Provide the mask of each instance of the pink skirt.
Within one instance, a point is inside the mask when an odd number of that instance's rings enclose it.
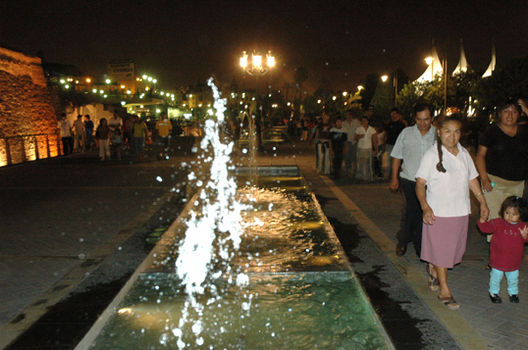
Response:
[[[436,217],[433,225],[423,224],[422,236],[421,259],[440,267],[451,268],[455,265],[461,262],[466,249],[468,231],[469,215],[455,217]]]

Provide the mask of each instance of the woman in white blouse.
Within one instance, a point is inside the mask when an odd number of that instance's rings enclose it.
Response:
[[[434,291],[440,289],[438,297],[443,304],[450,309],[458,309],[459,305],[454,299],[447,283],[447,269],[461,262],[466,248],[470,206],[469,189],[473,192],[480,204],[480,217],[485,221],[490,213],[481,191],[476,168],[468,151],[459,144],[461,134],[462,122],[456,117],[447,117],[441,120],[437,132],[437,142],[424,155],[416,175],[416,194],[423,211],[423,231],[421,253],[421,259],[428,262],[429,288]]]

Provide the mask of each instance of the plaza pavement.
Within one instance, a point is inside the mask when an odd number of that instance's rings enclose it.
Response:
[[[189,156],[180,156],[167,161],[123,162],[100,163],[97,159],[73,157],[28,163],[0,169],[0,206],[2,210],[0,227],[0,348],[4,348],[18,336],[24,337],[25,332],[43,315],[69,293],[97,273],[104,275],[103,279],[112,280],[122,276],[112,259],[103,272],[97,270],[110,258],[125,254],[124,243],[140,231],[144,233],[173,219],[178,210],[167,210],[180,202],[185,193],[170,191],[175,187],[181,188],[185,171],[182,162],[189,162]],[[424,264],[417,259],[410,248],[404,257],[395,257],[394,250],[403,199],[401,194],[390,192],[387,183],[358,183],[345,179],[336,182],[314,171],[313,145],[292,141],[276,145],[276,150],[267,147],[267,153],[258,157],[258,165],[298,165],[342,242],[356,272],[397,349],[526,349],[528,342],[528,294],[527,261],[523,263],[520,276],[520,305],[507,302],[504,284],[502,292],[504,304],[492,304],[487,296],[488,271],[487,267],[488,245],[476,230],[472,216],[467,251],[463,262],[448,274],[455,299],[462,305],[459,311],[448,311],[428,289]],[[138,262],[131,255],[129,264]]]

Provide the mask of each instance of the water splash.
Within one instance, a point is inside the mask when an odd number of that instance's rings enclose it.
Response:
[[[210,78],[207,83],[212,89],[217,120],[209,119],[205,122],[205,134],[200,145],[204,152],[211,152],[212,156],[203,158],[204,163],[210,163],[208,180],[202,188],[194,209],[191,213],[187,225],[186,235],[178,251],[178,258],[176,262],[176,271],[184,286],[186,294],[186,298],[183,311],[177,327],[172,329],[173,335],[177,337],[177,345],[179,349],[183,349],[187,346],[183,339],[183,328],[192,321],[192,331],[195,336],[196,345],[201,346],[204,340],[201,336],[203,326],[200,319],[205,306],[197,300],[197,296],[204,293],[206,286],[206,280],[209,275],[216,279],[225,274],[228,282],[243,285],[248,283],[248,276],[231,271],[230,264],[224,263],[233,257],[233,251],[238,250],[243,230],[241,213],[246,207],[236,199],[237,187],[236,183],[228,173],[228,166],[231,162],[230,156],[234,143],[232,142],[225,144],[221,141],[220,127],[225,121],[226,100],[221,97],[218,89]],[[219,271],[211,271],[210,267],[214,259],[224,261]],[[190,310],[195,310],[198,319],[190,320]],[[219,256],[215,256],[213,245],[216,241]],[[188,179],[192,180],[196,178],[195,173],[190,173]],[[213,292],[215,286],[210,286]],[[208,302],[214,302],[214,297]]]

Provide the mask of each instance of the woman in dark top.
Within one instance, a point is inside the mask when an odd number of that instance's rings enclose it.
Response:
[[[481,180],[481,184],[490,212],[489,218],[493,219],[499,217],[500,206],[504,199],[510,196],[522,196],[528,168],[528,134],[525,126],[517,125],[521,110],[515,100],[510,100],[498,109],[498,123],[492,125],[486,130],[480,140],[476,160],[476,164]]]

